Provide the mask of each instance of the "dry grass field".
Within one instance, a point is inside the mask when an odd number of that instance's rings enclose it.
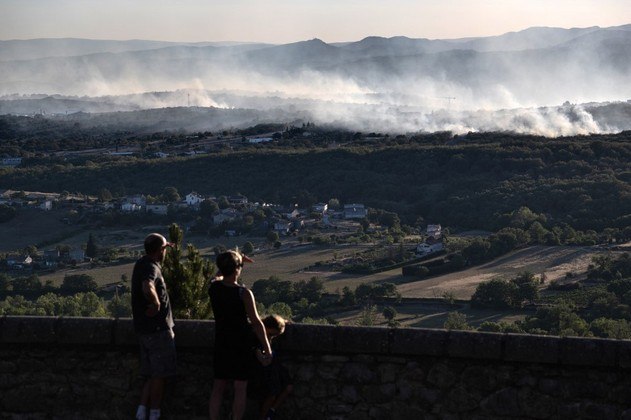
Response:
[[[264,238],[231,237],[211,238],[201,236],[187,235],[183,242],[195,245],[204,257],[214,259],[213,248],[218,244],[231,248],[237,246],[242,247],[246,240],[252,242],[256,250],[253,256],[255,263],[247,265],[242,278],[245,284],[251,286],[255,280],[276,276],[284,280],[296,281],[307,280],[315,276],[322,278],[329,293],[339,291],[345,286],[353,288],[360,284],[370,282],[394,282],[404,298],[402,304],[394,305],[400,325],[411,327],[442,328],[450,312],[457,311],[465,314],[470,325],[478,326],[485,321],[512,321],[525,318],[527,311],[500,311],[471,309],[467,303],[454,306],[416,301],[412,298],[441,298],[447,292],[457,299],[468,300],[479,283],[495,277],[510,277],[527,270],[537,274],[545,273],[548,281],[564,278],[567,272],[584,273],[594,255],[609,252],[601,247],[558,247],[534,246],[512,252],[491,262],[465,270],[422,280],[403,276],[400,269],[369,275],[354,275],[327,271],[325,263],[333,260],[351,256],[366,249],[363,245],[324,247],[308,244],[301,244],[294,238],[282,238],[283,245],[278,249],[271,248]],[[58,214],[35,212],[21,212],[11,223],[0,225],[0,233],[9,238],[2,246],[5,252],[45,241],[51,242],[42,249],[51,249],[60,244],[70,245],[74,249],[86,244],[89,233],[93,234],[99,246],[105,248],[112,247],[137,254],[142,252],[142,241],[147,234],[154,231],[166,233],[166,226],[145,226],[133,229],[110,229],[82,230],[75,226],[69,226],[61,222]],[[58,286],[68,274],[89,274],[101,285],[120,282],[123,275],[131,277],[133,262],[129,260],[125,263],[105,265],[92,268],[90,263],[84,263],[72,268],[66,268],[39,275],[42,281],[52,280]],[[355,310],[333,314],[333,318],[346,325],[356,325],[360,316],[360,310]],[[375,321],[376,325],[387,325],[381,313],[383,306],[377,305]]]

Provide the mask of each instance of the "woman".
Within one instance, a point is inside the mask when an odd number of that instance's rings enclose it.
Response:
[[[209,406],[211,420],[218,420],[224,391],[228,383],[232,381],[234,388],[234,397],[232,415],[234,420],[241,420],[245,411],[247,383],[251,373],[254,355],[251,338],[252,330],[260,342],[263,352],[257,354],[257,358],[265,366],[271,362],[271,347],[266,335],[264,326],[257,312],[254,297],[251,291],[238,283],[243,267],[244,261],[251,262],[253,261],[237,251],[230,250],[221,254],[217,257],[216,263],[222,275],[211,282],[209,292],[215,319],[214,374],[214,381]]]

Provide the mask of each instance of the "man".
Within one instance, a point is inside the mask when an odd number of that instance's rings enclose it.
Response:
[[[161,234],[153,233],[145,237],[144,246],[146,254],[135,263],[132,276],[132,308],[134,327],[139,339],[141,366],[141,374],[148,378],[143,387],[140,403],[136,415],[136,419],[145,420],[149,409],[149,420],[157,420],[160,416],[160,407],[166,378],[175,375],[176,361],[175,343],[173,329],[174,325],[169,297],[161,271],[161,265],[165,259],[167,248],[171,246]]]

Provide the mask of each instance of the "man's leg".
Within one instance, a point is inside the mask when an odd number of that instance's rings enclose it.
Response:
[[[161,403],[164,391],[165,378],[159,377],[154,377],[150,379],[150,408],[155,410],[160,408]]]
[[[234,392],[233,415],[233,420],[241,420],[245,411],[246,400],[247,394],[247,381],[239,380],[234,380]]]
[[[215,379],[213,383],[213,387],[209,404],[209,412],[211,420],[218,420],[223,396],[227,381],[222,379]]]
[[[279,395],[275,398],[271,407],[275,410],[279,407],[282,403],[293,390],[293,385],[287,385]]]

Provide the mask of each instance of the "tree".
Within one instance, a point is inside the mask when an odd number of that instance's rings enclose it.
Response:
[[[445,329],[452,330],[467,330],[471,329],[466,320],[466,315],[458,312],[450,312],[443,326]]]
[[[90,233],[88,239],[86,246],[85,255],[90,258],[95,258],[97,255],[98,249],[94,239],[94,237],[92,233]]]
[[[0,273],[0,293],[5,292],[9,290],[11,285],[10,277],[4,273]]]
[[[243,245],[242,250],[242,252],[247,255],[252,255],[254,251],[254,247],[252,243],[253,242],[248,241]]]
[[[105,188],[102,188],[99,193],[98,197],[101,202],[108,202],[112,200],[113,198],[112,194],[109,189]]]
[[[98,290],[98,285],[90,275],[84,274],[77,274],[73,275],[66,275],[59,290],[69,293],[87,292],[94,291]]]
[[[372,326],[375,324],[377,316],[377,311],[375,305],[367,304],[363,308],[357,321],[357,325],[362,326]]]
[[[521,305],[522,302],[527,301],[533,302],[539,298],[538,283],[533,273],[526,271],[521,273],[511,281],[517,286],[512,299],[513,306]]]
[[[117,291],[115,295],[112,299],[107,305],[107,309],[110,315],[115,318],[130,317],[132,313],[131,304],[131,293],[125,293],[120,296]]]
[[[191,244],[187,244],[186,256],[182,256],[183,232],[177,224],[172,224],[169,229],[169,240],[176,245],[168,250],[162,267],[162,271],[170,296],[174,317],[190,319],[204,319],[209,317],[212,312],[209,296],[207,291],[212,277],[215,271],[215,264],[201,257],[199,250]]]
[[[399,322],[395,319],[397,315],[397,313],[396,309],[391,306],[385,306],[383,309],[382,314],[387,321],[388,321],[388,325],[393,327],[399,325]]]
[[[228,197],[222,196],[221,195],[218,199],[217,204],[220,210],[221,209],[226,209],[230,207],[230,203],[227,198]]]
[[[165,187],[162,195],[165,202],[170,203],[176,202],[180,201],[181,198],[179,193],[177,189],[176,188],[171,186],[172,187]]]
[[[352,306],[356,305],[357,301],[355,294],[356,293],[347,286],[343,286],[345,287],[342,290],[342,296],[340,300],[340,304],[343,306]]]
[[[299,298],[306,298],[309,303],[317,303],[321,298],[324,292],[324,281],[320,278],[316,277],[312,277],[307,281],[302,280],[294,284],[295,295]]]
[[[29,245],[23,249],[23,253],[25,254],[33,257],[37,255],[38,251],[37,247],[34,245]]]
[[[207,200],[202,201],[200,204],[200,214],[205,217],[210,217],[214,215],[219,212],[219,207],[216,202],[207,199]]]
[[[278,315],[287,320],[291,320],[292,316],[293,316],[291,308],[287,303],[283,302],[275,302],[268,307],[265,312],[269,314],[274,314]]]
[[[12,283],[12,289],[15,291],[37,291],[41,290],[42,286],[41,282],[37,275],[32,275],[27,277],[19,277],[14,279]]]
[[[6,222],[10,220],[15,216],[17,212],[15,208],[4,204],[0,204],[0,223],[2,223]]]
[[[279,240],[279,236],[277,232],[273,231],[269,231],[266,236],[268,243],[273,244]]]
[[[507,308],[512,305],[512,301],[516,287],[514,283],[501,279],[492,279],[492,280],[485,282],[479,284],[471,299],[472,306],[494,308]]]

